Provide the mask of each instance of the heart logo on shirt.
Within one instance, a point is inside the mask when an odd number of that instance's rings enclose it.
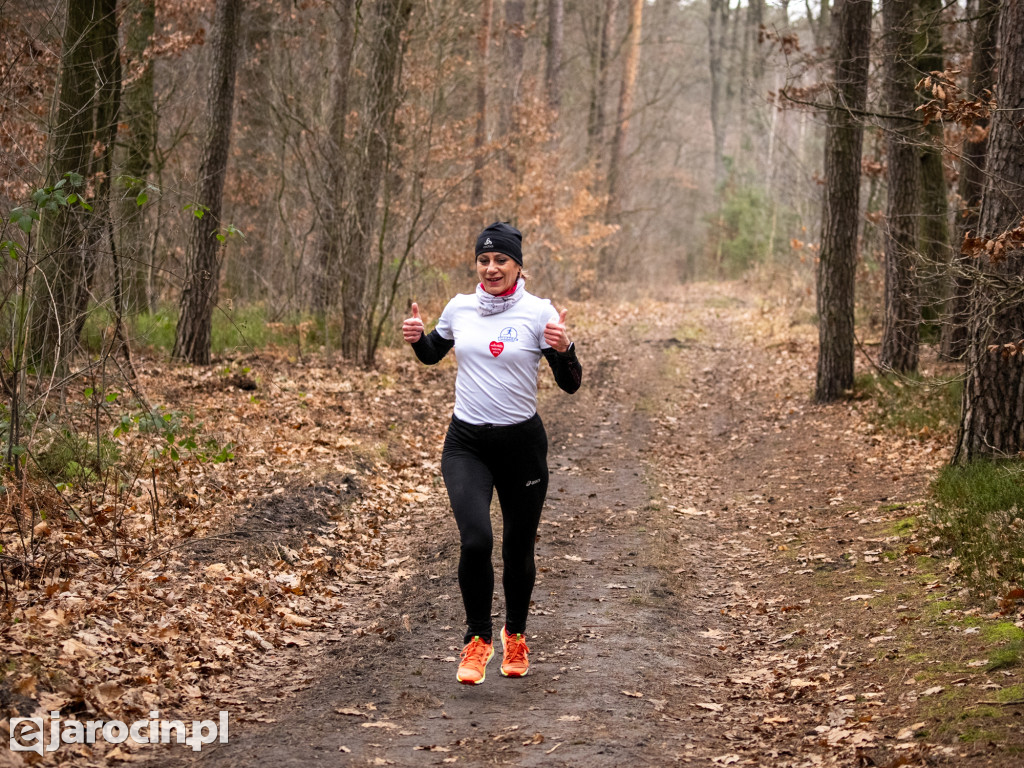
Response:
[[[497,341],[491,341],[489,347],[491,354],[495,357],[499,356],[503,350],[504,346],[503,342]]]

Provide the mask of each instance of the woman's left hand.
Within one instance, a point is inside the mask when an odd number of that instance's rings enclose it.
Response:
[[[565,321],[567,313],[567,308],[560,311],[558,320],[547,323],[544,330],[544,337],[546,342],[558,352],[565,352],[569,347],[571,342],[566,331]]]

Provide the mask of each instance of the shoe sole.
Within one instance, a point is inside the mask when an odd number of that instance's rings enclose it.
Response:
[[[484,663],[483,673],[479,680],[462,680],[457,671],[457,680],[460,684],[469,685],[478,685],[484,683],[486,676],[486,666],[494,656],[494,650],[492,645],[490,654]]]

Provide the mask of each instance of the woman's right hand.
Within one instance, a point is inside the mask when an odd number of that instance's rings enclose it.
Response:
[[[412,316],[404,321],[402,327],[402,331],[404,340],[409,343],[414,343],[420,340],[424,332],[424,324],[419,314],[418,305],[414,302],[411,307],[412,312]]]

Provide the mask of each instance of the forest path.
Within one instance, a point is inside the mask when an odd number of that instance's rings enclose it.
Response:
[[[162,766],[182,758],[203,765],[534,765],[557,766],[765,765],[1004,764],[999,754],[927,743],[898,732],[921,716],[904,664],[875,665],[874,623],[897,616],[895,603],[868,615],[868,603],[892,587],[876,570],[914,582],[913,565],[846,558],[845,550],[884,550],[884,530],[922,492],[921,456],[881,462],[874,432],[843,406],[821,409],[807,403],[811,340],[792,331],[740,286],[689,286],[671,301],[625,304],[602,318],[577,319],[586,386],[573,398],[546,387],[540,410],[549,431],[551,483],[537,549],[539,573],[528,632],[533,666],[526,679],[503,679],[497,653],[484,685],[463,687],[454,680],[464,618],[456,580],[457,534],[439,481],[396,545],[410,555],[376,597],[359,628],[271,656],[240,671],[219,705],[257,701],[258,714],[233,721],[229,745],[210,745],[200,754],[162,753]],[[496,627],[503,616],[499,582],[495,603]]]

